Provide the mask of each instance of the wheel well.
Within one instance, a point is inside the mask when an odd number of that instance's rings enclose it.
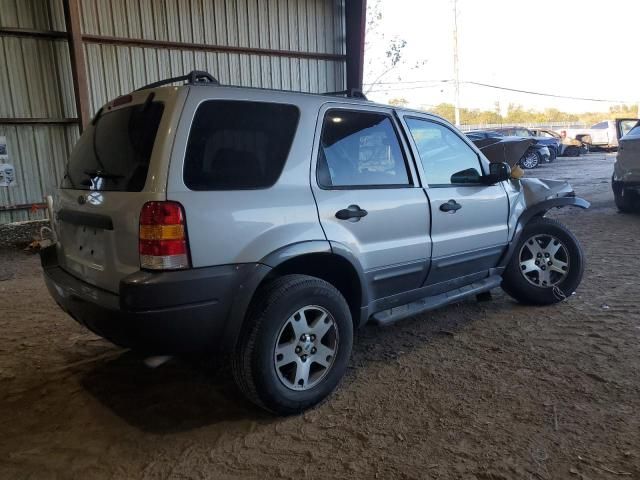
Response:
[[[360,318],[360,312],[362,304],[362,287],[357,271],[349,261],[342,257],[331,253],[314,253],[295,257],[284,262],[273,269],[262,282],[267,282],[276,277],[289,274],[303,274],[319,278],[328,282],[340,291],[349,306],[354,324],[357,328]]]

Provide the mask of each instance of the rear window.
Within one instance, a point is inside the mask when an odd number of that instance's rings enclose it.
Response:
[[[223,190],[268,188],[276,182],[282,171],[292,143],[299,117],[299,109],[292,105],[261,102],[212,100],[202,103],[196,112],[188,140],[184,168],[184,181],[186,186],[193,190]]]
[[[94,126],[81,136],[70,158],[64,178],[62,188],[107,191],[141,191],[145,184],[151,155],[164,108],[162,102],[151,102],[119,109],[99,116]]]

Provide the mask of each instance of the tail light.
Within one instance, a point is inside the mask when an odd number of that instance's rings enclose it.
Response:
[[[141,267],[146,269],[163,270],[184,269],[190,267],[189,254],[184,213],[181,205],[177,202],[165,201],[154,201],[145,203],[140,213],[139,230],[139,251]]]

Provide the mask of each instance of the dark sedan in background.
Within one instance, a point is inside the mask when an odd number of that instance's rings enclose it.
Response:
[[[550,149],[536,138],[529,136],[526,137],[505,135],[498,131],[494,130],[477,130],[464,133],[479,149],[486,153],[485,149],[492,148],[488,145],[499,144],[512,144],[516,142],[524,144],[523,140],[528,140],[525,145],[527,147],[520,159],[518,163],[523,169],[532,169],[537,167],[543,162],[549,162],[551,157]]]
[[[548,161],[551,162],[555,160],[562,152],[562,143],[561,138],[537,135],[534,131],[524,127],[500,127],[492,130],[505,136],[513,136],[525,138],[535,138],[539,144],[546,146],[549,150],[550,156]]]

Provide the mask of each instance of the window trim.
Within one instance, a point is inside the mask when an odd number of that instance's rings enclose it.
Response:
[[[386,189],[413,188],[416,186],[413,177],[412,172],[409,166],[406,149],[399,134],[399,127],[395,122],[394,116],[388,112],[365,109],[343,108],[332,106],[323,111],[322,117],[322,121],[317,151],[315,154],[315,172],[316,184],[320,189],[329,191],[334,190],[365,190]],[[336,186],[334,185],[328,186],[320,182],[319,176],[320,154],[322,147],[322,140],[327,124],[326,119],[328,114],[333,111],[350,112],[357,113],[374,114],[386,117],[389,119],[404,161],[405,170],[408,178],[408,183],[404,184],[383,184],[361,185],[344,185]]]
[[[417,156],[417,160],[420,164],[421,171],[424,177],[424,182],[425,188],[436,188],[469,187],[487,186],[486,184],[481,182],[469,183],[463,183],[433,184],[428,182],[428,174],[425,170],[420,154],[419,150],[416,143],[407,120],[415,120],[427,122],[435,124],[445,128],[452,132],[456,136],[465,144],[469,147],[472,152],[476,155],[479,167],[479,174],[484,175],[485,173],[484,166],[480,157],[473,144],[470,140],[464,138],[454,130],[444,123],[436,120],[436,119],[425,118],[412,115],[404,115],[403,118],[408,134],[415,149]]]
[[[197,192],[217,192],[240,191],[245,191],[266,190],[274,187],[280,179],[285,169],[298,134],[302,113],[298,104],[250,99],[218,98],[210,98],[200,101],[195,107],[186,135],[186,140],[182,163],[182,170],[180,174],[182,182],[188,191]],[[218,102],[251,103],[256,103],[287,106],[295,108],[297,115],[290,144],[285,156],[285,158],[279,173],[273,182],[264,186],[252,187],[216,188],[199,189],[195,190],[188,185],[185,178],[185,174],[189,141],[195,120],[199,110],[205,105]]]

